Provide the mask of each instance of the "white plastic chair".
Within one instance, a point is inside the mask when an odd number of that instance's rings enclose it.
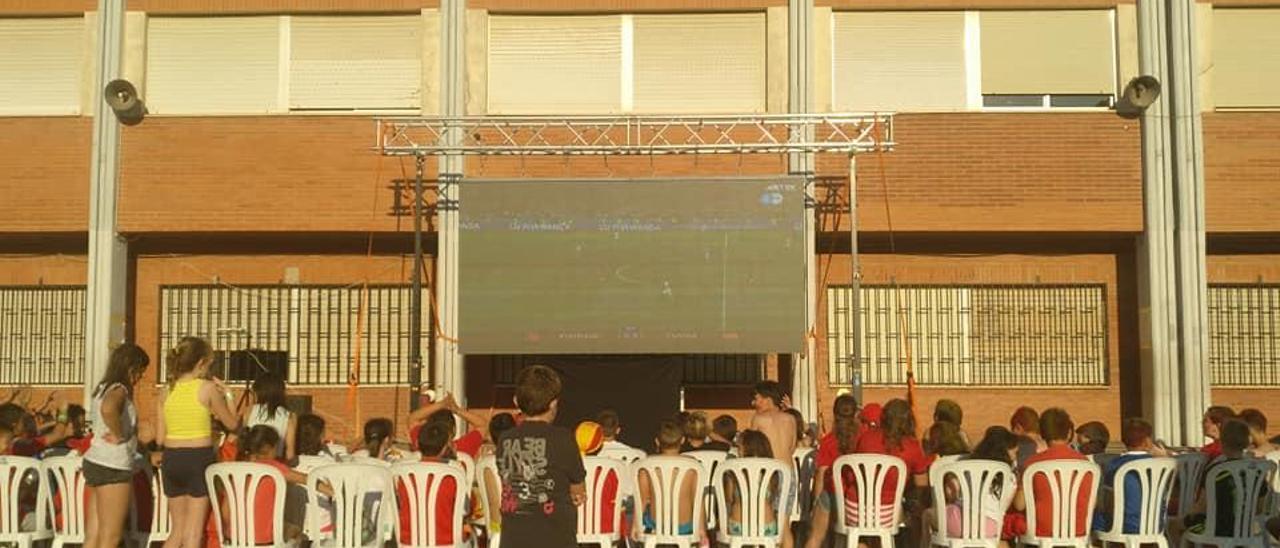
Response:
[[[476,473],[476,465],[474,459],[465,453],[458,453],[450,463],[461,468],[464,472],[464,476],[467,486],[474,485],[474,480]]]
[[[1143,544],[1156,544],[1162,548],[1167,548],[1168,544],[1164,531],[1165,515],[1177,470],[1177,461],[1171,458],[1143,458],[1123,464],[1115,473],[1112,488],[1112,519],[1110,530],[1095,532],[1095,538],[1102,543],[1120,543],[1129,548],[1138,548]],[[1125,508],[1128,497],[1139,497],[1141,510],[1138,530],[1134,533],[1124,533]],[[1140,493],[1130,493],[1125,489],[1130,474],[1137,475],[1140,487]]]
[[[350,455],[351,453],[346,446],[336,443],[327,443],[326,446],[330,453],[336,457],[340,457]]]
[[[1017,489],[1013,468],[1002,462],[987,460],[962,460],[943,457],[933,463],[928,472],[933,493],[934,507],[935,529],[930,541],[931,545],[955,548],[996,548],[1000,542],[1000,525]],[[945,490],[948,479],[954,479],[961,508],[961,536],[953,537],[948,534]],[[986,519],[994,519],[997,524],[993,535],[987,534]],[[992,494],[997,492],[999,497],[993,499]]]
[[[385,468],[390,468],[392,463],[378,458],[365,455],[350,455],[339,462],[379,466]]]
[[[33,543],[52,538],[53,533],[45,501],[48,496],[48,480],[41,477],[40,462],[30,457],[0,457],[0,542],[17,544],[18,548],[30,548]],[[22,531],[21,498],[23,494],[30,493],[33,488],[36,494],[35,523],[34,530]]]
[[[479,492],[480,505],[482,512],[482,525],[488,540],[488,546],[496,548],[500,545],[501,524],[500,501],[502,488],[501,479],[496,464],[496,456],[488,455],[482,457],[476,465],[476,486]]]
[[[1093,514],[1097,497],[1097,487],[1102,477],[1098,465],[1088,460],[1073,460],[1057,459],[1034,463],[1024,471],[1022,483],[1024,490],[1026,504],[1027,532],[1018,541],[1023,544],[1041,546],[1088,548]],[[1036,476],[1043,476],[1050,491],[1049,497],[1052,502],[1052,519],[1049,536],[1043,537],[1038,535],[1035,481]],[[1087,497],[1085,508],[1077,508],[1081,497]],[[1083,531],[1077,530],[1077,522],[1083,517]]]
[[[314,455],[301,455],[297,457],[299,463],[293,469],[299,472],[306,474],[313,470],[322,466],[330,465],[339,462],[326,456]]]
[[[1220,463],[1209,468],[1204,478],[1204,489],[1207,507],[1204,532],[1196,533],[1189,531],[1184,533],[1182,541],[1184,545],[1211,545],[1221,547],[1266,547],[1268,533],[1257,525],[1265,514],[1259,499],[1269,491],[1267,483],[1276,468],[1275,463],[1265,459],[1242,459]],[[1232,530],[1229,535],[1222,536],[1216,535],[1217,513],[1223,510],[1218,507],[1219,497],[1214,496],[1216,484],[1220,479],[1232,482],[1236,498],[1234,502]]]
[[[683,535],[679,534],[681,499],[681,487],[686,479],[692,475],[695,486],[705,485],[705,472],[696,459],[680,456],[653,456],[641,459],[632,465],[634,485],[639,486],[641,477],[646,475],[652,488],[651,513],[655,527],[651,533],[641,528],[638,538],[648,548],[660,545],[675,545],[689,548],[699,543],[700,526],[703,522],[703,506],[698,499],[693,502],[691,519],[692,533]],[[636,497],[634,524],[642,524],[645,504]],[[701,493],[695,493],[699,498]]]
[[[790,517],[792,522],[807,521],[811,519],[813,492],[813,479],[816,473],[816,450],[807,448],[798,448],[793,453],[793,460],[796,485],[795,492],[795,499],[791,501],[792,512]]]
[[[784,497],[791,492],[793,485],[793,471],[777,459],[759,458],[739,458],[726,461],[719,466],[713,483],[721,526],[720,538],[727,540],[731,548],[746,546],[780,546],[782,528],[789,526]],[[726,487],[729,483],[734,486],[741,513],[738,531],[733,532],[731,508]],[[770,520],[773,524],[773,532],[767,531]]]
[[[1181,518],[1187,515],[1195,503],[1203,471],[1208,462],[1207,454],[1197,451],[1178,454],[1174,457],[1177,463],[1178,503],[1174,517]]]
[[[408,505],[409,524],[404,524],[395,519],[396,540],[400,547],[423,548],[463,547],[467,545],[463,538],[463,520],[466,512],[464,503],[468,488],[462,468],[456,464],[419,462],[398,464],[390,468],[394,484],[397,489],[403,485],[407,496],[403,503]],[[440,504],[453,505],[452,519],[449,527],[453,543],[443,545],[438,537],[436,519],[437,509]],[[456,486],[454,500],[441,501],[441,487],[447,479],[452,479]],[[411,529],[405,534],[403,528],[407,525]],[[409,543],[399,542],[403,538],[409,538]]]
[[[605,548],[612,546],[623,538],[621,518],[623,497],[621,491],[621,486],[629,466],[617,460],[595,456],[584,457],[586,496],[585,503],[577,507],[577,543],[582,544],[592,544]],[[613,505],[608,508],[602,508],[604,501],[604,489],[610,473],[614,474],[618,490],[615,494]],[[611,516],[612,531],[603,531],[603,522],[605,515]]]
[[[723,451],[705,450],[699,450],[681,453],[685,456],[691,457],[698,461],[704,470],[707,481],[703,486],[704,511],[706,512],[708,529],[714,529],[718,527],[713,487],[713,483],[719,466],[725,462],[728,457],[727,453]]]
[[[80,456],[61,456],[46,459],[41,463],[44,478],[51,482],[45,500],[48,506],[48,516],[56,515],[55,499],[61,499],[61,524],[55,520],[52,548],[59,548],[65,544],[84,544],[85,538],[86,516],[85,495],[86,485],[83,473],[83,462]]]
[[[279,471],[269,465],[246,462],[215,463],[206,469],[205,476],[210,495],[213,514],[219,540],[222,548],[259,548],[264,545],[256,542],[256,507],[258,503],[258,492],[269,481],[274,482],[274,496],[270,502],[272,509],[269,513],[272,517],[272,537],[269,542],[270,546],[280,547],[289,546],[284,537],[284,504],[287,485],[283,476]],[[223,516],[222,500],[226,501],[227,517]]]
[[[902,459],[888,455],[868,454],[850,454],[837,458],[830,471],[834,480],[834,500],[840,504],[841,510],[839,516],[833,516],[835,533],[845,537],[845,545],[850,548],[857,546],[860,537],[878,537],[883,548],[893,548],[893,540],[902,520],[902,499],[908,477],[906,465]],[[896,471],[896,482],[888,487],[894,493],[891,506],[884,507],[881,496],[888,482],[889,471]],[[856,495],[857,505],[854,509],[845,493],[851,490]],[[845,485],[845,471],[852,475],[853,485]]]
[[[307,488],[312,511],[320,511],[317,502],[322,496],[318,489],[320,482],[328,482],[333,492],[332,502],[333,530],[332,536],[317,543],[323,546],[338,548],[358,548],[381,546],[383,537],[385,518],[384,514],[395,507],[390,501],[392,491],[390,471],[385,467],[362,464],[332,464],[317,468],[308,474]],[[366,528],[366,522],[376,523],[378,532],[370,542],[362,542],[362,534]],[[369,501],[376,503],[370,507]]]
[[[1270,486],[1272,498],[1271,503],[1271,513],[1275,513],[1280,512],[1280,449],[1266,454],[1264,458],[1277,466],[1277,469],[1270,475]]]
[[[139,513],[138,506],[141,502],[136,493],[131,499],[129,540],[141,548],[146,548],[156,542],[163,542],[167,540],[172,531],[172,523],[170,515],[168,498],[163,493],[163,477],[160,468],[148,469],[152,497],[150,502],[151,510],[151,522],[149,527],[144,530],[139,522]]]

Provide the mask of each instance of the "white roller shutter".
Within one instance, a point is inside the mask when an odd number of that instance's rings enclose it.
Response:
[[[697,112],[714,113],[765,112],[766,105],[766,18],[764,13],[722,14],[634,15],[634,111],[646,113],[678,113]]]
[[[1070,10],[1066,11],[987,11],[980,14],[982,61],[982,93],[989,94],[1109,94],[1115,91],[1115,69],[1114,26],[1109,10]]]
[[[422,21],[420,15],[408,16],[293,16],[291,22],[290,73],[290,109],[419,109],[420,103],[422,41],[421,37]]]
[[[833,14],[833,109],[840,111],[917,111],[960,110],[966,106],[966,84],[964,43],[965,25],[963,12],[841,12]]]
[[[1213,24],[1212,69],[1214,102],[1216,107],[1263,108],[1280,106],[1280,8],[1240,9],[1213,9]]]
[[[193,17],[149,18],[148,23],[147,58],[147,108],[154,114],[214,114],[221,113],[254,114],[280,111],[280,17],[270,16],[246,17]]]
[[[495,16],[489,19],[488,112],[492,114],[563,114],[616,113],[621,111],[621,83],[622,61],[621,16]]]
[[[80,111],[83,59],[87,49],[83,18],[0,18],[0,114],[76,114]]]

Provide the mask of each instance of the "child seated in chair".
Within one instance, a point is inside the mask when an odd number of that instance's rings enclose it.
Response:
[[[689,535],[694,533],[695,527],[693,520],[694,506],[699,500],[699,488],[695,474],[686,474],[679,488],[678,524],[676,533],[680,535]],[[673,420],[663,420],[660,425],[658,435],[655,441],[659,456],[672,456],[684,458],[693,461],[692,457],[685,457],[680,454],[684,436],[681,425]],[[657,525],[653,514],[655,493],[653,485],[654,478],[650,478],[648,473],[643,473],[638,476],[637,482],[643,510],[642,517],[642,524],[646,533],[654,532]],[[661,482],[667,478],[656,478]]]
[[[452,437],[453,429],[452,422],[428,422],[416,431],[418,437],[416,444],[422,453],[421,462],[428,463],[447,463],[453,461],[450,457],[454,452]],[[436,535],[435,545],[453,545],[454,502],[459,487],[454,479],[445,477],[436,492],[435,516],[428,522],[434,525]],[[397,483],[396,490],[400,523],[400,543],[407,544],[412,542],[413,522],[408,491],[404,483]],[[426,511],[431,503],[425,500],[418,500],[416,506],[420,511]],[[470,525],[464,522],[462,532],[464,539],[470,538]],[[467,507],[464,503],[464,513]]]
[[[280,472],[287,483],[285,494],[283,539],[288,541],[301,537],[307,502],[306,486],[308,475],[295,471],[277,459],[278,452],[281,442],[280,436],[272,426],[260,424],[252,427],[240,441],[241,451],[241,460],[269,466]],[[269,477],[258,487],[254,503],[255,521],[254,539],[259,544],[272,542],[274,533],[274,513],[273,503],[277,487]],[[225,499],[219,502],[223,505],[224,531],[229,527],[229,517]],[[321,483],[317,489],[322,493],[332,497],[332,491],[327,484]]]
[[[1168,525],[1170,537],[1176,545],[1181,545],[1182,535],[1188,531],[1203,534],[1212,526],[1212,536],[1233,536],[1236,512],[1244,511],[1253,513],[1259,510],[1239,508],[1244,497],[1236,492],[1236,484],[1229,473],[1221,468],[1222,464],[1243,459],[1250,442],[1250,432],[1247,424],[1237,419],[1228,419],[1220,426],[1220,455],[1210,463],[1200,478],[1212,478],[1213,492],[1204,491],[1205,480],[1201,479],[1197,498],[1189,513],[1180,520],[1171,520]],[[1215,524],[1207,524],[1208,497],[1215,497],[1216,504]],[[1268,503],[1264,492],[1269,488],[1266,482],[1260,482],[1259,489],[1262,495],[1258,497],[1259,507]]]
[[[771,446],[768,439],[763,433],[753,430],[744,430],[737,435],[737,446],[740,457],[773,459],[773,455]],[[725,497],[729,507],[728,531],[731,536],[743,535],[742,518],[743,512],[741,490],[732,476],[726,476]],[[779,534],[776,511],[780,493],[776,477],[767,488],[769,492],[764,513],[765,526],[762,533],[768,536],[775,536]]]

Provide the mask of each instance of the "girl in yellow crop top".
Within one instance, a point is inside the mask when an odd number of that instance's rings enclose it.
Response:
[[[212,419],[216,419],[230,431],[238,427],[238,417],[228,406],[225,387],[216,379],[206,379],[213,357],[212,348],[205,340],[194,337],[185,337],[167,354],[166,363],[171,381],[158,414],[156,441],[164,448],[162,468],[164,494],[168,497],[172,524],[169,548],[201,548],[204,540],[204,530],[210,506],[204,474],[206,468],[215,462],[213,444]]]

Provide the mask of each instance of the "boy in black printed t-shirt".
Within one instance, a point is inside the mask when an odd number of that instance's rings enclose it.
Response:
[[[568,429],[552,425],[557,412],[558,400],[562,386],[558,374],[547,366],[535,365],[522,370],[517,379],[516,402],[524,416],[524,422],[502,434],[497,442],[496,460],[502,482],[501,510],[502,516],[501,548],[533,547],[538,548],[576,547],[577,506],[585,501],[585,472],[575,439]]]

